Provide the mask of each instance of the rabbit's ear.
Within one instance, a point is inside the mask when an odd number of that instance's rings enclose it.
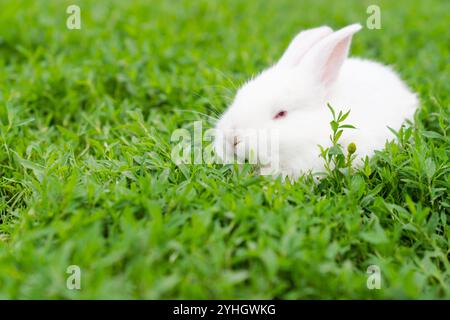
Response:
[[[291,42],[280,59],[277,64],[279,66],[288,67],[292,67],[298,64],[307,51],[313,47],[313,45],[332,33],[332,29],[327,26],[323,26],[318,28],[310,29],[306,30],[299,33]]]
[[[340,69],[348,54],[353,34],[357,32],[362,28],[360,24],[352,24],[333,33],[319,42],[310,50],[308,52],[302,60],[302,65],[310,69],[310,70],[324,86],[330,86],[337,79]]]

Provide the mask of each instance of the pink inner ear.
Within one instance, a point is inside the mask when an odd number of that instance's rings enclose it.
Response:
[[[336,45],[331,54],[326,62],[322,76],[322,80],[325,85],[328,85],[334,82],[337,78],[339,74],[340,69],[345,60],[347,56],[349,45],[349,41],[351,40],[351,36],[345,38]]]

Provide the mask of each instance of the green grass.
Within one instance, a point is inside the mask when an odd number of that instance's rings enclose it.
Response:
[[[364,298],[450,298],[450,215],[449,39],[450,1],[442,1],[143,1],[49,1],[1,0],[0,9],[0,298],[151,298]],[[421,104],[413,128],[400,131],[400,143],[391,143],[347,179],[332,175],[316,184],[308,176],[293,184],[256,176],[251,166],[189,165],[178,168],[170,159],[172,131],[205,117],[197,112],[213,116],[223,111],[235,92],[235,87],[277,59],[298,30],[325,24],[338,28],[357,21],[365,24],[367,5],[376,3],[382,8],[382,30],[363,30],[354,37],[352,54],[392,64],[413,89],[420,94]],[[70,31],[65,26],[67,5],[75,3],[81,5],[82,29]],[[66,267],[77,264],[82,269],[82,290],[66,289]],[[381,290],[367,290],[367,266],[379,265],[383,282]]]

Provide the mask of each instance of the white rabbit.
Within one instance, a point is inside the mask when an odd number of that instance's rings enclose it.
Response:
[[[330,128],[331,114],[327,106],[327,102],[336,110],[351,111],[345,122],[353,125],[358,129],[345,129],[340,141],[344,148],[352,141],[356,144],[358,157],[371,156],[375,150],[383,148],[386,141],[395,138],[388,127],[398,130],[406,119],[412,119],[419,102],[416,94],[412,93],[392,69],[379,63],[361,59],[347,57],[353,34],[361,29],[361,25],[354,24],[334,32],[327,26],[307,30],[300,33],[293,39],[283,55],[277,63],[249,81],[239,89],[233,102],[222,116],[215,127],[218,133],[214,143],[215,152],[219,157],[228,161],[236,155],[241,160],[254,156],[262,168],[269,168],[273,174],[291,177],[296,177],[308,171],[316,172],[323,171],[324,160],[319,157],[320,152],[318,145],[325,147],[330,145]],[[266,143],[268,138],[257,140],[248,139],[248,132],[256,131],[276,133],[278,141],[276,165],[273,156],[268,157],[259,144]]]

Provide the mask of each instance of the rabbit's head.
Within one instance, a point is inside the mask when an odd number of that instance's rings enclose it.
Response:
[[[310,129],[319,126],[323,126],[328,130],[328,117],[321,122],[317,122],[318,109],[326,110],[327,97],[339,73],[340,68],[347,57],[352,35],[362,28],[358,23],[334,32],[330,28],[325,26],[301,32],[294,38],[280,59],[277,63],[243,85],[238,91],[233,102],[219,120],[216,127],[218,134],[215,141],[215,150],[219,157],[228,161],[236,156],[239,161],[247,160],[251,158],[261,165],[275,167],[279,165],[288,170],[289,162],[297,158],[305,148],[314,131]],[[274,166],[274,155],[279,163]]]

